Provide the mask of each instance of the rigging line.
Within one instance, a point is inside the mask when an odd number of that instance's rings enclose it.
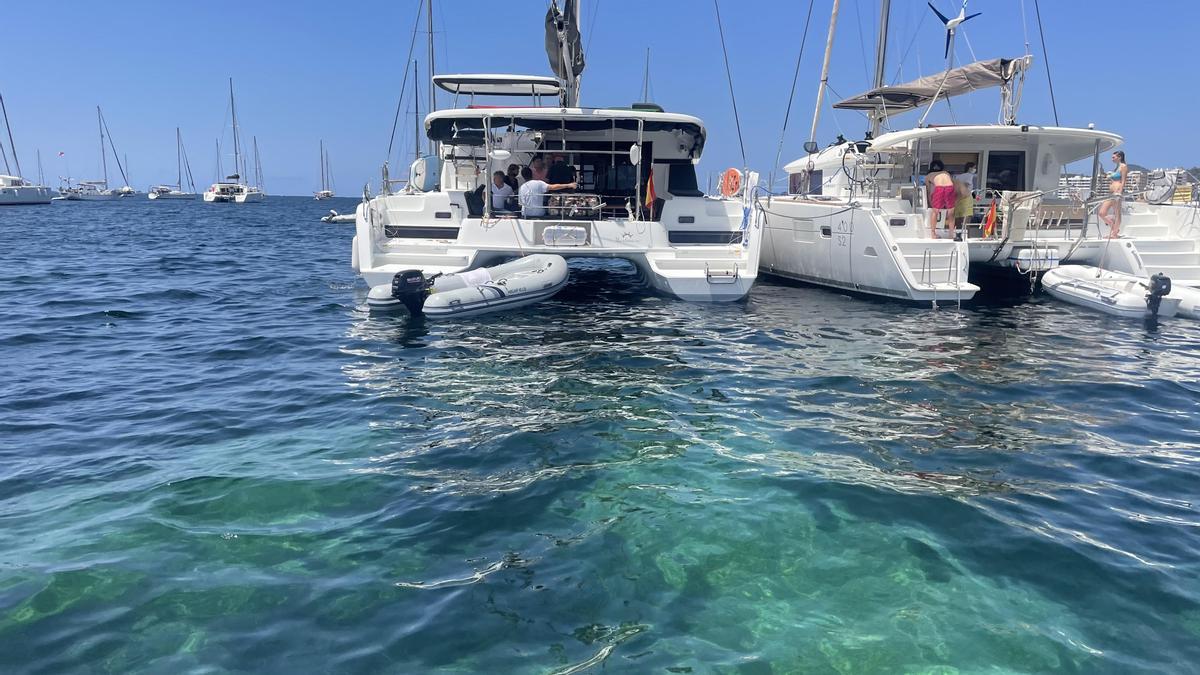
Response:
[[[864,75],[867,81],[871,81],[870,69],[868,65],[865,48],[865,42],[861,18],[860,2],[856,0],[855,5],[856,21],[860,46],[860,54],[864,69]]]
[[[907,58],[917,38],[920,34],[919,29],[923,25],[925,17],[923,13],[921,19],[917,22],[917,26],[912,31],[912,37],[902,56],[897,65],[896,73],[892,80],[893,84],[899,81],[902,74],[903,65]],[[921,77],[920,69],[918,66],[918,77]]]
[[[421,15],[422,4],[421,0],[417,1],[417,10],[412,31],[412,37],[408,56],[405,61],[405,73],[400,90],[400,96],[397,105],[390,137],[386,161],[391,159],[396,130],[404,99],[409,71],[408,70],[408,64],[412,62],[412,54],[414,50],[419,23]]]
[[[588,37],[585,46],[584,52],[585,62],[590,52],[590,47],[594,33],[594,27],[598,13],[598,8],[601,0],[595,0],[592,4],[592,9],[588,27]]]
[[[780,160],[794,98],[801,62],[805,47],[815,0],[810,0],[799,52],[797,57],[795,69],[787,104],[775,160],[772,165],[771,174],[768,184],[773,190],[774,186],[774,174]]]
[[[18,175],[22,174],[13,139],[12,133],[2,95],[0,93],[0,111],[3,111],[3,116],[7,131],[9,142],[9,146]],[[7,172],[7,156],[5,156],[6,170]]]
[[[743,166],[744,169],[747,165],[743,139],[732,79],[721,19],[719,9],[719,4],[718,0],[713,0],[718,26],[728,83],[734,114],[736,127]]]
[[[1035,9],[1038,23],[1038,27],[1043,51],[1043,56],[1047,63],[1046,68],[1053,113],[1055,120],[1055,125],[1059,127],[1059,119],[1056,105],[1051,72],[1051,68],[1045,42],[1042,21],[1040,15],[1040,8],[1038,0],[1034,0]]]

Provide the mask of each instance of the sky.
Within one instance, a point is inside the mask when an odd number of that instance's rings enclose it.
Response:
[[[175,128],[180,126],[197,184],[202,190],[216,177],[216,138],[229,152],[228,77],[233,77],[243,142],[257,137],[268,194],[309,194],[319,187],[318,141],[325,141],[339,195],[360,195],[365,182],[376,192],[402,83],[419,0],[367,0],[222,3],[66,1],[7,3],[0,31],[6,62],[0,80],[24,174],[37,179],[35,151],[41,149],[47,184],[57,185],[59,176],[98,178],[100,166],[95,107],[101,105],[116,147],[128,159],[131,184],[138,188],[175,180]],[[814,0],[807,40],[802,40],[810,0],[719,0],[741,130],[740,143],[712,0],[581,0],[587,63],[581,85],[585,107],[624,106],[641,99],[646,49],[650,49],[651,99],[670,111],[695,115],[705,121],[709,138],[699,171],[701,176],[745,165],[764,174],[800,156],[809,132],[833,0]],[[1197,71],[1192,40],[1200,36],[1200,1],[1170,0],[1154,3],[1154,11],[1120,0],[1039,0],[1059,123],[1064,126],[1095,126],[1124,136],[1129,162],[1154,167],[1200,165],[1200,139],[1196,134]],[[550,74],[542,43],[546,0],[434,0],[435,68],[440,73],[476,72]],[[984,13],[960,28],[954,62],[1034,54],[1018,121],[1052,125],[1054,115],[1033,0],[970,0],[967,11]],[[832,53],[829,89],[815,137],[824,146],[839,133],[860,138],[867,125],[859,113],[831,110],[830,103],[871,88],[879,9],[878,0],[842,0]],[[922,0],[892,0],[886,80],[892,84],[943,70],[944,28]],[[931,123],[993,123],[1000,105],[995,88],[936,106]],[[414,131],[409,90],[391,164],[407,166]],[[801,42],[804,46],[787,132],[781,133]],[[422,71],[427,67],[423,17],[415,53]],[[912,127],[918,115],[893,117],[892,128]],[[958,1],[933,0],[945,15],[957,13]],[[427,108],[428,75],[420,74],[422,112]]]

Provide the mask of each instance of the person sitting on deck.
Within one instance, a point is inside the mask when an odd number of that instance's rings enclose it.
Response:
[[[926,177],[925,183],[928,193],[928,203],[930,207],[929,227],[931,238],[939,238],[937,232],[937,223],[940,215],[943,222],[952,223],[952,214],[955,204],[957,193],[954,181],[949,173],[945,170],[943,161],[934,159],[930,165],[930,172]]]
[[[519,189],[519,199],[523,217],[542,217],[546,215],[545,196],[548,191],[554,191],[575,189],[577,185],[573,182],[562,184],[548,184],[544,181],[534,178],[531,168],[527,167],[521,171],[525,181]]]
[[[520,183],[519,179],[520,173],[520,166],[516,164],[510,164],[507,168],[505,182],[513,189],[514,195],[519,188]]]
[[[575,181],[575,170],[571,165],[567,164],[563,155],[556,153],[552,157],[552,162],[548,170],[546,181],[551,184],[561,184]]]
[[[514,192],[513,188],[507,183],[505,171],[495,171],[493,175],[493,183],[490,190],[492,202],[492,209],[495,211],[503,211],[507,210],[507,201],[509,197],[513,196]]]

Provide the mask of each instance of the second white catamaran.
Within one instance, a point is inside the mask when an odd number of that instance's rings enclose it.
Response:
[[[234,171],[210,186],[203,196],[204,202],[227,203],[252,203],[265,201],[265,194],[262,188],[262,175],[256,139],[254,141],[253,150],[255,169],[255,186],[245,183],[242,175],[245,171],[236,112],[232,78],[230,78],[229,83],[234,153]],[[218,174],[223,173],[220,169],[220,158],[218,154]]]

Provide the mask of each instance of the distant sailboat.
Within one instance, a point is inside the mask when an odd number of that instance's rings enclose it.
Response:
[[[110,133],[107,133],[107,127],[101,109],[97,105],[97,114],[100,142],[103,180],[81,181],[73,186],[69,185],[61,191],[63,199],[74,201],[109,201],[136,196],[137,192],[128,185],[128,180]],[[108,184],[107,163],[106,158],[108,147],[112,149],[118,168],[125,184],[122,188],[110,189]],[[104,145],[107,134],[108,146]]]
[[[183,144],[179,127],[176,131],[177,139],[177,183],[173,185],[162,185],[151,187],[147,196],[151,199],[167,199],[194,200],[197,195],[192,174]],[[185,174],[190,191],[184,193],[183,188],[184,184],[183,179]]]
[[[0,154],[3,158],[5,169],[5,174],[0,176],[0,205],[14,205],[49,204],[53,195],[50,189],[41,184],[35,185],[20,176],[21,172],[12,133],[2,95],[0,95],[0,109],[3,113],[9,144],[16,172],[9,165],[8,154],[0,142]],[[39,171],[40,169],[40,152],[39,154]]]
[[[251,186],[243,183],[242,173],[244,173],[234,96],[232,78],[230,78],[230,106],[232,121],[234,152],[234,172],[212,184],[203,196],[204,201],[222,203],[247,203],[264,201],[265,195],[262,189],[261,168],[258,155],[256,138],[254,144],[254,155],[256,170],[256,186]],[[218,169],[221,160],[218,155]]]
[[[334,197],[333,181],[327,154],[323,147],[323,139],[320,143],[320,160],[321,182],[321,189],[313,195],[317,201]]]

